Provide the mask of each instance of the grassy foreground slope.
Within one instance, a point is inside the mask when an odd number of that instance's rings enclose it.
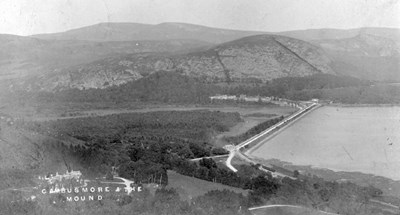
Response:
[[[275,207],[256,209],[250,212],[254,215],[333,215],[333,213],[329,213],[316,210],[308,208],[300,207],[296,207],[287,206],[283,207]]]
[[[240,189],[242,188],[237,188],[221,184],[199,179],[194,177],[187,176],[179,174],[173,171],[168,171],[168,175],[169,183],[166,188],[172,188],[176,189],[179,194],[180,198],[183,200],[189,201],[193,198],[203,195],[210,191],[215,190],[228,190],[245,195],[245,197],[248,193],[248,190]]]

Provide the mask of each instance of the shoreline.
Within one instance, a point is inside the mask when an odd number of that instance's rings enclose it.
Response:
[[[283,129],[272,134],[268,137],[266,137],[263,141],[258,143],[245,151],[245,154],[255,161],[259,161],[260,163],[277,165],[277,163],[273,160],[279,160],[278,165],[283,168],[287,167],[292,170],[297,168],[306,172],[311,173],[324,175],[329,178],[330,177],[335,177],[330,174],[336,175],[334,180],[340,180],[341,175],[346,180],[355,180],[359,182],[364,178],[366,180],[375,182],[379,185],[379,181],[385,180],[389,180],[396,184],[396,188],[393,189],[397,190],[400,189],[400,178],[394,177],[390,177],[388,173],[388,175],[376,173],[370,171],[354,170],[347,169],[345,168],[343,169],[339,167],[335,168],[332,168],[310,164],[298,164],[288,161],[281,160],[277,158],[254,155],[261,146],[265,146],[268,147],[268,145],[263,145],[270,143],[271,139],[275,138],[278,135],[294,124],[295,120],[290,124],[289,124]],[[378,105],[374,104],[358,104],[354,105],[338,104],[323,104],[324,107],[332,108],[337,107],[348,108],[371,108],[371,110],[379,111],[379,108],[399,108],[400,105],[390,104],[382,104]],[[387,192],[394,192],[385,187],[381,187]],[[364,109],[357,109],[360,110]]]
[[[397,179],[382,175],[354,170],[354,171],[336,168],[323,167],[316,165],[308,164],[295,164],[289,161],[283,161],[279,159],[275,158],[264,158],[256,156],[252,156],[252,158],[256,161],[260,161],[284,168],[288,166],[294,169],[301,170],[310,170],[320,172],[320,171],[325,172],[333,172],[336,174],[350,174],[352,175],[357,174],[365,176],[365,177],[382,178],[386,180],[390,180],[396,182],[396,183],[400,183],[400,178]],[[351,179],[347,179],[345,180],[349,180]]]
[[[333,107],[345,107],[343,108],[350,107],[400,107],[400,104],[353,104],[337,103],[333,103],[331,104],[325,104],[322,106]]]
[[[291,121],[282,128],[281,128],[269,135],[262,141],[261,141],[253,146],[250,147],[243,152],[246,156],[253,157],[255,157],[251,155],[251,153],[259,148],[268,142],[268,141],[276,136],[291,126],[296,122],[301,119],[305,116],[311,113],[315,110],[320,108],[321,107],[326,106],[324,105],[319,105],[317,106],[316,106],[307,111],[299,117]]]

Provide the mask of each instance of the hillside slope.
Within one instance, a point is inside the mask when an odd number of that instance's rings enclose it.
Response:
[[[29,131],[18,128],[7,123],[7,119],[13,119],[0,113],[1,117],[0,122],[0,146],[2,150],[0,152],[0,192],[7,189],[26,187],[32,185],[32,179],[37,177],[39,175],[45,175],[51,172],[64,172],[71,169],[77,169],[81,168],[81,164],[79,163],[77,158],[68,151],[66,146],[71,145],[83,144],[82,142],[71,138],[63,140],[53,138]]]
[[[328,40],[318,40],[314,42],[323,48],[334,61],[333,69],[337,72],[343,74],[371,80],[386,81],[400,81],[400,40],[395,40],[385,37],[368,34],[361,34],[351,38]]]
[[[301,77],[319,73],[336,74],[329,65],[333,62],[326,55],[323,50],[309,43],[291,38],[273,35],[257,35],[221,44],[207,50],[177,55],[144,53],[104,59],[89,64],[85,64],[63,70],[59,73],[48,76],[37,82],[42,90],[50,91],[58,89],[75,88],[81,89],[94,88],[103,88],[128,82],[132,80],[136,80],[158,71],[172,71],[198,78],[206,82],[218,83],[223,82],[256,82],[265,81],[282,77]]]
[[[191,40],[177,40],[155,41],[131,41],[109,42],[99,42],[72,40],[65,40],[61,41],[47,40],[11,35],[0,35],[0,79],[17,77],[21,77],[29,75],[41,75],[50,72],[58,71],[63,68],[90,62],[107,57],[144,52],[176,52],[193,49],[209,45],[208,43]]]
[[[363,42],[362,49],[358,50],[358,54],[354,55],[354,52],[340,51],[346,44],[350,47],[361,42],[356,40],[365,40],[361,37],[373,37],[392,41],[398,45],[400,42],[400,29],[392,28],[364,27],[366,28],[344,29],[315,29],[299,30],[280,32],[274,32],[274,34],[298,39],[313,43],[317,45],[320,44],[322,49],[330,54],[331,59],[333,60],[332,69],[340,74],[354,76],[359,78],[383,81],[399,81],[400,79],[396,74],[400,73],[398,64],[399,60],[396,56],[362,56],[365,47],[369,46],[368,49],[375,49],[380,43],[375,43]],[[154,40],[161,41],[173,39],[185,39],[205,41],[211,43],[218,44],[235,40],[249,36],[269,33],[265,32],[232,30],[215,28],[191,24],[179,23],[163,23],[155,25],[131,23],[101,23],[99,24],[71,30],[65,32],[50,34],[34,35],[31,37],[60,41],[67,40],[108,41]]]
[[[149,52],[174,52],[184,50],[191,50],[201,47],[209,47],[213,44],[220,44],[246,37],[268,33],[265,32],[230,30],[191,24],[170,22],[153,25],[133,23],[102,23],[58,33],[33,35],[29,37],[20,37],[11,44],[2,40],[5,35],[0,35],[0,48],[7,51],[0,51],[0,79],[20,77],[29,74],[41,74],[45,72],[72,71],[80,68],[89,71],[93,70],[92,66],[82,66],[75,68],[69,67],[90,63],[96,60],[101,60],[96,64],[102,64],[101,59],[130,54]],[[313,29],[277,32],[273,34],[294,38],[313,43],[329,54],[332,63],[328,66],[338,74],[353,76],[359,78],[383,81],[399,81],[399,59],[394,55],[362,56],[365,47],[370,46],[366,49],[376,49],[381,43],[371,43],[363,41],[362,49],[349,53],[340,49],[351,47],[368,37],[374,37],[392,41],[398,45],[400,41],[400,29],[390,28],[379,28],[367,27],[354,29]],[[163,56],[156,59],[167,67],[180,65],[181,61],[176,62],[176,57],[168,60]],[[207,73],[223,66],[218,63],[213,63],[208,57],[213,54],[212,50],[203,57],[213,69],[203,68]],[[240,70],[246,70],[243,74],[247,73],[249,62],[241,64],[244,60],[235,59],[235,66],[239,66]],[[130,79],[128,74],[124,75],[117,71],[119,79]],[[106,82],[87,84],[87,87],[98,87]],[[141,43],[142,47],[137,47],[137,41],[147,40]],[[222,62],[229,61],[227,57],[223,55]],[[204,67],[198,61],[196,67]],[[277,74],[264,79],[281,76]],[[104,76],[103,71],[95,76]],[[186,69],[194,65],[183,65]],[[216,78],[221,79],[222,75],[217,74]],[[136,62],[135,58],[126,60]],[[192,57],[190,62],[195,63]],[[109,68],[116,67],[110,64]],[[281,71],[288,70],[284,67]],[[133,76],[138,76],[135,71]],[[322,58],[326,57],[323,53]]]
[[[381,28],[365,27],[367,28],[345,29],[314,29],[300,30],[281,32],[277,33],[277,34],[295,38],[307,41],[320,40],[343,39],[355,37],[359,35],[367,34],[376,36],[383,37],[395,40],[400,40],[400,29],[392,28]]]

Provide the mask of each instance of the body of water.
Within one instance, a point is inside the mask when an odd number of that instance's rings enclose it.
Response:
[[[296,165],[308,165],[340,171],[355,171],[383,176],[400,181],[400,107],[341,107],[325,106],[314,111],[296,122],[274,137],[265,142],[262,146],[251,152],[251,156],[267,159],[275,158],[284,161],[290,162]]]

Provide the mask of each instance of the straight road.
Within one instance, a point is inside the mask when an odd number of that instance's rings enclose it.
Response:
[[[235,146],[230,146],[225,148],[230,152],[228,159],[226,160],[226,164],[232,171],[237,172],[236,168],[232,166],[231,161],[235,155],[236,153],[240,153],[239,150],[244,147],[254,142],[255,141],[259,141],[259,144],[264,142],[263,138],[264,139],[267,139],[270,135],[271,134],[279,130],[283,129],[288,125],[295,120],[299,119],[302,115],[315,109],[321,106],[320,104],[316,103],[311,103],[308,107],[301,109],[280,122],[267,129],[259,134],[254,136],[243,142]],[[248,156],[246,160],[250,160],[253,164],[254,163]]]
[[[292,205],[281,205],[275,204],[277,205],[268,205],[256,207],[251,208],[247,209],[251,211],[254,210],[266,208],[283,207],[289,207],[293,208],[308,209],[302,206]],[[336,215],[333,213],[331,213],[319,210],[315,210],[319,212],[318,213],[330,215]]]

